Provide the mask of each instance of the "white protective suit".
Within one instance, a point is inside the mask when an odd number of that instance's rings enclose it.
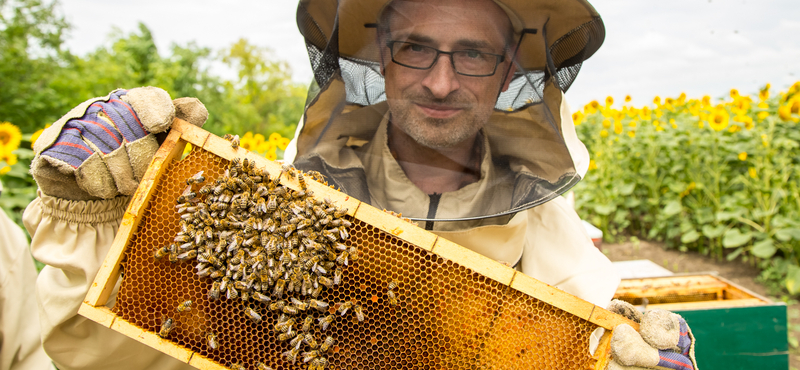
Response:
[[[23,232],[8,216],[4,211],[0,208],[0,370],[52,369],[52,363],[43,350],[41,342],[41,334],[34,290],[37,274],[36,269],[28,249],[27,239]]]

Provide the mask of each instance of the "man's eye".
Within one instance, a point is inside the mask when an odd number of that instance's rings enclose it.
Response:
[[[465,50],[465,55],[469,58],[477,59],[482,57],[482,53],[478,51],[472,50],[467,50],[466,52]]]
[[[409,44],[408,47],[411,51],[417,52],[421,52],[425,49],[422,45],[414,44]]]

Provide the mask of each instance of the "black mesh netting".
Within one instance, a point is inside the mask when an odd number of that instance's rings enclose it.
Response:
[[[385,101],[384,77],[380,74],[380,66],[376,62],[351,58],[344,58],[339,55],[338,40],[338,15],[334,20],[334,25],[331,37],[327,37],[302,4],[298,8],[297,17],[298,25],[305,38],[310,62],[317,84],[323,87],[339,70],[346,87],[346,99],[348,103],[366,106]],[[555,69],[554,78],[556,83],[562,91],[567,91],[577,76],[583,61],[592,55],[599,47],[605,37],[605,31],[601,17],[596,17],[591,21],[583,24],[554,42],[549,50],[544,50]],[[508,90],[500,94],[495,108],[501,110],[517,110],[542,101],[544,85],[550,74],[543,70],[524,71],[518,64],[518,72],[514,76]]]

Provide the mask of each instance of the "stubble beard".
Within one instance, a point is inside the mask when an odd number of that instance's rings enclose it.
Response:
[[[434,149],[450,149],[474,137],[477,133],[488,121],[491,116],[493,109],[487,109],[485,113],[480,107],[470,106],[454,117],[443,119],[428,117],[416,109],[413,102],[426,101],[432,101],[428,100],[401,99],[388,102],[390,107],[392,124],[397,126],[418,143],[426,147]],[[464,106],[464,104],[459,104],[451,99],[444,101],[435,101],[438,103]]]

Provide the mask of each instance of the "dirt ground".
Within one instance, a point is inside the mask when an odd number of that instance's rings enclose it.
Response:
[[[717,261],[709,257],[693,252],[683,252],[665,249],[659,244],[641,241],[637,243],[603,244],[600,249],[613,261],[621,261],[647,259],[675,273],[696,272],[714,272],[723,277],[758,294],[776,301],[780,299],[768,295],[767,288],[755,281],[759,273],[757,268],[740,261]],[[790,335],[800,340],[800,331],[791,329],[800,327],[800,303],[792,303],[787,308],[787,313],[789,317]],[[800,369],[800,351],[790,348],[790,366],[792,370]]]

